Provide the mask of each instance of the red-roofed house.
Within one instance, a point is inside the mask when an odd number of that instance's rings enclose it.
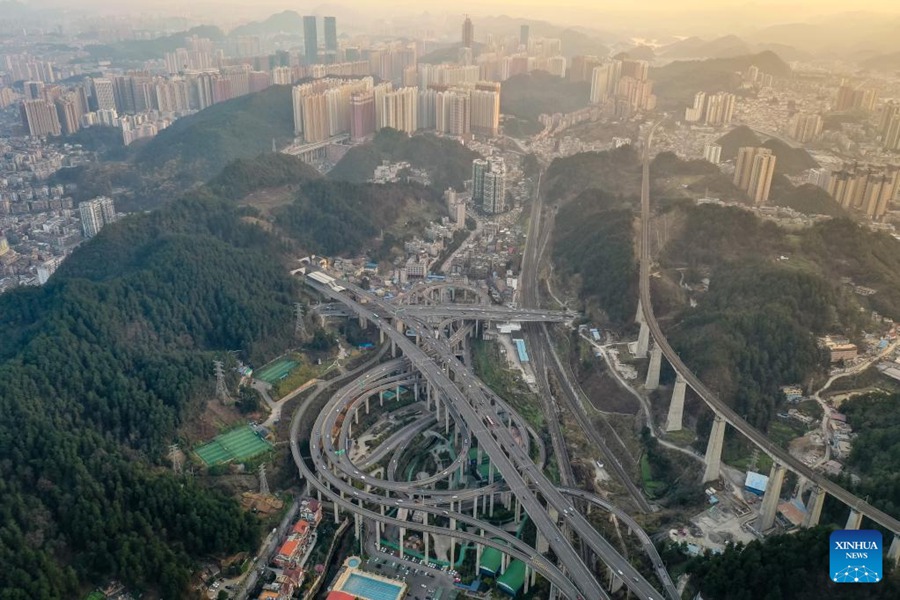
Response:
[[[305,520],[300,520],[293,525],[292,533],[304,538],[308,535],[310,526],[309,522]]]
[[[356,600],[355,596],[349,593],[342,591],[331,591],[326,598],[326,600]]]
[[[282,568],[295,560],[300,548],[300,541],[288,539],[281,547],[278,553],[273,561],[275,565]]]

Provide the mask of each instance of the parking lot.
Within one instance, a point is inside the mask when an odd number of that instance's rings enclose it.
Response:
[[[457,593],[454,584],[455,574],[449,571],[443,571],[439,568],[430,568],[426,565],[422,565],[419,559],[408,558],[401,562],[395,557],[381,555],[367,560],[363,566],[365,570],[388,577],[406,582],[409,587],[406,600],[445,600],[456,597]],[[385,547],[382,552],[390,552]]]

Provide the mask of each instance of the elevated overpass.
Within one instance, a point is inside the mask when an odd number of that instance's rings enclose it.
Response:
[[[790,470],[814,485],[804,526],[816,525],[820,518],[825,494],[831,495],[851,508],[846,528],[859,529],[864,516],[895,534],[890,550],[895,560],[900,554],[900,522],[817,472],[768,439],[766,435],[751,425],[716,395],[686,366],[665,337],[654,314],[650,286],[651,257],[650,248],[650,149],[654,132],[660,121],[649,130],[643,152],[643,163],[641,205],[640,276],[640,302],[638,312],[641,328],[638,340],[638,356],[647,355],[651,338],[655,346],[650,352],[650,367],[647,378],[648,387],[652,388],[658,385],[662,356],[668,361],[676,372],[677,378],[667,420],[667,429],[671,431],[681,429],[685,387],[690,387],[716,413],[705,456],[704,482],[719,479],[726,427],[731,426],[772,459],[773,465],[756,529],[764,532],[773,526],[785,472]]]

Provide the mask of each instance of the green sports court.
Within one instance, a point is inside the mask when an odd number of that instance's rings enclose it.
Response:
[[[287,358],[280,358],[259,369],[254,375],[254,378],[264,381],[269,384],[273,384],[283,379],[299,364],[297,361]]]
[[[248,426],[243,426],[220,435],[209,442],[199,447],[195,451],[206,464],[210,466],[227,463],[235,460],[240,461],[253,457],[272,448],[270,444],[261,438]]]

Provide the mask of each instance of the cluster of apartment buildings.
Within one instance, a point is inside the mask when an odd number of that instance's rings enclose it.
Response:
[[[307,144],[315,144],[340,136],[348,136],[354,141],[364,140],[383,128],[391,128],[411,134],[419,130],[430,130],[462,137],[475,133],[493,137],[499,132],[500,84],[495,82],[473,82],[463,80],[453,84],[429,84],[424,90],[415,85],[396,88],[390,81],[375,84],[372,76],[355,79],[323,78],[295,86],[292,91],[295,131],[295,135]],[[434,74],[443,72],[423,64],[423,72],[430,74],[420,78],[428,82]],[[448,79],[436,76],[437,80]]]
[[[572,79],[576,80],[591,67],[591,84],[590,103],[607,105],[611,114],[617,118],[627,118],[636,112],[653,110],[656,105],[656,97],[653,93],[653,81],[649,79],[649,62],[642,60],[607,60],[596,57],[580,57],[574,71]]]
[[[747,193],[753,205],[758,206],[766,204],[769,195],[776,162],[776,157],[769,148],[762,147],[740,147],[737,157],[733,181],[734,185]]]
[[[685,109],[685,123],[701,123],[705,125],[717,127],[730,124],[733,118],[735,107],[736,97],[733,93],[721,92],[713,94],[708,94],[704,92],[696,92],[692,106]]]

